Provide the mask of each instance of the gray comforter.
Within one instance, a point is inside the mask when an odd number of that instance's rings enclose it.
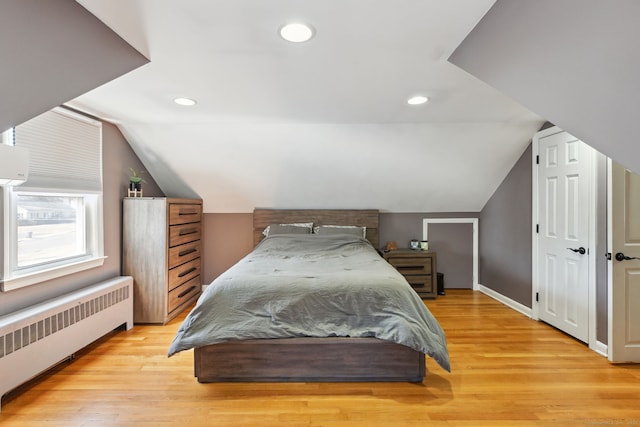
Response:
[[[378,254],[368,241],[358,237],[343,235],[274,235],[265,239],[248,255],[212,282],[201,296],[196,305],[181,325],[168,352],[169,356],[183,350],[232,340],[301,337],[373,337],[402,344],[431,356],[444,370],[451,370],[444,333],[439,324],[404,278]]]

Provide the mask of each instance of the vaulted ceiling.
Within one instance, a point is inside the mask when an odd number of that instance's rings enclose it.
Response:
[[[542,0],[450,1],[398,1],[391,7],[386,2],[349,0],[328,11],[325,3],[272,1],[267,9],[261,2],[182,1],[62,0],[54,3],[26,0],[1,3],[0,49],[9,60],[0,70],[0,88],[3,95],[0,123],[3,130],[78,95],[67,104],[117,123],[168,196],[202,195],[207,212],[248,212],[255,206],[338,207],[375,207],[390,211],[478,211],[486,202],[545,117],[630,169],[640,172],[640,147],[634,142],[640,57],[634,43],[640,36],[640,4],[635,0],[619,0],[614,7],[602,2],[585,3],[581,0]],[[300,45],[286,43],[275,34],[280,24],[294,18],[312,22],[317,37]],[[404,104],[405,99],[416,92],[431,97],[430,103],[415,108]],[[174,96],[192,96],[200,102],[193,108],[183,108],[170,103]],[[538,117],[489,87],[488,83],[538,113]],[[122,39],[92,15],[107,23]]]
[[[72,100],[67,104],[116,123],[165,193],[170,196],[201,196],[206,212],[251,212],[254,207],[341,208],[373,208],[396,212],[479,212],[525,149],[543,119],[446,60],[495,2],[491,0],[345,0],[341,2],[285,0],[76,0],[151,61],[147,64]],[[278,28],[289,21],[304,21],[314,27],[316,36],[306,43],[288,43],[278,36]],[[427,95],[429,102],[418,106],[407,105],[407,98],[415,94]],[[197,105],[188,107],[173,104],[176,97],[195,98]]]

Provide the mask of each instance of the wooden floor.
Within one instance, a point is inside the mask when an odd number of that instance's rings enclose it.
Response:
[[[423,384],[395,383],[319,383],[199,384],[193,377],[191,350],[167,359],[166,352],[181,318],[166,326],[137,326],[130,331],[117,331],[79,353],[76,359],[62,364],[3,398],[0,426],[200,426],[369,426],[547,426],[640,425],[640,365],[614,365],[582,344],[544,324],[533,321],[482,294],[469,291],[448,291],[447,295],[426,303],[446,330],[453,371],[446,373],[428,358],[428,372]]]

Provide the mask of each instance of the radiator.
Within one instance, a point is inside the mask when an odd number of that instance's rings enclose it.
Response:
[[[0,317],[0,396],[38,375],[119,326],[126,324],[126,330],[133,328],[133,281],[131,277],[123,276],[99,283],[18,311]]]

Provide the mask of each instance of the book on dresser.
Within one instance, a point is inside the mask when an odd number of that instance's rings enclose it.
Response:
[[[179,314],[199,297],[202,286],[201,261],[202,245],[201,239],[202,229],[202,201],[197,199],[154,197],[138,197],[123,199],[123,271],[125,275],[132,276],[134,281],[134,323],[157,323],[164,324]]]

